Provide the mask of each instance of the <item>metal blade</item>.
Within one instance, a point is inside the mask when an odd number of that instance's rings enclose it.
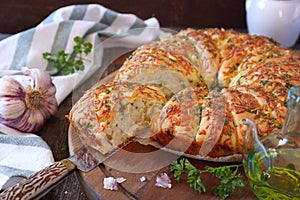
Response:
[[[73,155],[67,159],[69,160],[76,165],[77,168],[82,171],[87,172],[98,166],[99,164],[103,162],[109,158],[114,154],[120,150],[120,148],[118,148],[112,152],[107,154],[102,154],[98,151],[89,147],[86,147],[85,144],[82,148]]]

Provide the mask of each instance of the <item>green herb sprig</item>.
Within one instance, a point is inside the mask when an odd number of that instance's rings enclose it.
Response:
[[[236,187],[244,187],[244,183],[243,183],[241,174],[238,173],[238,168],[243,164],[230,165],[215,167],[206,166],[204,170],[198,169],[190,163],[188,159],[184,158],[177,161],[173,161],[170,166],[170,170],[174,175],[174,179],[178,182],[180,182],[182,173],[187,173],[187,184],[192,188],[201,193],[206,192],[206,188],[204,184],[201,179],[201,175],[204,173],[209,173],[220,180],[220,185],[213,186],[212,191],[213,194],[220,197],[224,199],[230,196],[234,191]]]
[[[73,52],[74,54],[67,53],[63,50],[59,50],[56,54],[53,54],[48,52],[44,52],[42,57],[50,63],[53,63],[53,66],[58,70],[56,74],[60,74],[65,75],[71,74],[77,71],[84,70],[84,63],[83,54],[87,55],[91,52],[92,48],[92,44],[89,42],[85,42],[83,38],[76,36],[74,39],[75,44],[73,47]]]

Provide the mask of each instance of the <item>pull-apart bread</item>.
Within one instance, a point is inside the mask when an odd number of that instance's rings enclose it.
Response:
[[[71,125],[77,129],[80,136],[91,146],[103,153],[107,153],[122,145],[138,134],[148,133],[151,140],[167,148],[190,155],[198,155],[216,158],[241,154],[243,140],[246,128],[242,123],[243,119],[247,118],[252,120],[256,123],[261,137],[282,128],[286,107],[286,101],[288,90],[295,85],[300,85],[300,57],[292,51],[281,47],[273,40],[263,36],[251,35],[228,30],[213,28],[195,30],[189,28],[174,35],[144,45],[138,48],[127,59],[117,73],[113,81],[106,84],[100,84],[87,91],[83,97],[76,103],[70,112],[69,119]]]

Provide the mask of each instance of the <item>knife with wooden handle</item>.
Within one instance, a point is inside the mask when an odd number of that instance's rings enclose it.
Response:
[[[44,195],[57,184],[65,177],[71,172],[76,169],[86,172],[91,170],[107,159],[112,155],[120,149],[118,149],[109,154],[105,154],[105,155],[95,152],[91,149],[83,146],[80,150],[70,157],[54,163],[30,176],[26,179],[22,180],[15,185],[7,189],[0,193],[0,199],[10,199],[8,200],[18,199],[22,200],[29,199],[35,199],[39,198]]]

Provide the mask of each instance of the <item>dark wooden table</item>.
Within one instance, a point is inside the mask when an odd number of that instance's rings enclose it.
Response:
[[[71,93],[62,103],[59,107],[58,110],[54,116],[48,120],[44,128],[40,131],[38,133],[47,143],[50,147],[53,153],[54,159],[57,161],[69,157],[68,133],[69,123],[66,117],[70,110],[74,101],[73,96]],[[67,199],[76,200],[84,200],[88,199],[81,186],[78,179],[78,171],[74,171],[48,193],[41,199],[48,200],[52,199],[59,200]],[[90,88],[100,77],[97,71],[86,83],[77,89],[77,94],[83,93],[86,89]],[[122,63],[117,60],[114,63],[110,64],[105,73],[101,76],[104,77],[119,68]],[[295,49],[300,50],[300,44],[294,47]]]
[[[37,0],[23,1],[19,0],[0,1],[0,19],[2,22],[0,29],[0,33],[4,33],[13,34],[32,27],[36,25],[53,11],[60,7],[72,4],[77,4],[98,3],[119,12],[129,13],[133,13],[144,19],[154,16],[158,18],[163,27],[218,27],[242,29],[246,29],[245,16],[244,1],[228,0],[200,0],[189,0],[185,1],[177,0],[172,1],[166,0],[155,0],[151,1],[145,0],[121,1],[99,0],[94,1],[84,0],[69,0],[65,1],[55,0],[46,1],[42,4]],[[65,116],[69,113],[73,103],[73,97],[71,93],[62,103],[54,116],[48,120],[44,128],[38,133],[49,145],[56,161],[69,157],[68,134],[69,122]],[[76,171],[68,176],[41,199],[46,200],[54,199],[59,200],[67,199],[76,200],[86,200],[87,196],[84,192],[78,180],[78,172]],[[79,93],[91,87],[100,76],[96,73],[85,85],[78,88]],[[121,63],[115,62],[107,70],[103,77],[117,69]],[[300,45],[298,43],[295,49],[300,49]]]

